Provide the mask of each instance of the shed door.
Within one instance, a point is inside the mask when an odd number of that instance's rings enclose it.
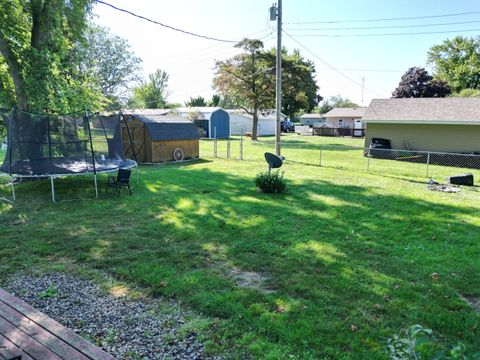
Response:
[[[128,129],[127,129],[125,125],[122,129],[122,136],[125,152],[127,158],[135,160],[135,159],[139,162],[146,162],[146,131],[145,126],[135,124],[131,122],[128,125]],[[131,132],[129,137],[128,130]],[[130,137],[132,141],[130,143]]]

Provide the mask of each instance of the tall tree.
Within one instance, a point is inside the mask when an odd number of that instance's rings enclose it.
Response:
[[[168,90],[168,83],[169,75],[164,71],[157,69],[155,73],[148,75],[148,81],[144,81],[133,90],[133,96],[128,105],[135,108],[164,108],[167,106]]]
[[[86,32],[85,41],[80,42],[72,53],[73,61],[78,64],[78,75],[89,79],[92,85],[98,88],[107,102],[106,107],[114,109],[125,105],[130,94],[128,93],[130,86],[141,80],[139,73],[141,66],[141,59],[135,56],[129,43],[124,39],[111,33],[108,29],[92,24],[90,24]]]
[[[322,101],[316,111],[320,114],[324,114],[337,107],[342,108],[355,108],[360,106],[346,97],[342,97],[339,93],[339,95],[332,96],[329,98]]]
[[[318,103],[320,98],[317,93],[319,88],[315,80],[315,66],[313,62],[305,59],[301,56],[300,52],[296,49],[290,54],[283,48],[282,53],[282,112],[289,117],[293,117],[300,111],[310,112]],[[272,48],[266,55],[272,69],[276,66],[276,49]]]
[[[473,38],[458,36],[454,38],[445,40],[443,43],[431,47],[428,53],[428,61],[433,67],[434,78],[440,80],[446,81],[451,87],[452,91],[457,93],[464,89],[480,89],[480,37]]]
[[[222,100],[220,95],[216,94],[213,94],[211,100],[209,100],[208,105],[211,106],[215,107],[219,106],[219,105],[221,101]]]
[[[39,110],[46,107],[62,110],[66,110],[86,101],[94,101],[98,96],[93,90],[88,88],[87,84],[75,81],[67,70],[71,68],[69,62],[69,53],[75,43],[82,40],[86,24],[86,19],[90,11],[92,0],[77,0],[71,1],[63,0],[2,0],[0,4],[0,14],[2,14],[0,25],[0,53],[3,58],[0,63],[6,64],[8,71],[8,79],[0,78],[3,87],[8,86],[10,81],[13,86],[16,106],[21,109]]]
[[[185,102],[185,106],[190,107],[202,107],[207,106],[207,103],[205,99],[201,96],[198,96],[194,98],[192,97],[190,97],[189,101]]]
[[[435,97],[444,97],[450,95],[451,90],[448,84],[442,80],[434,80],[432,76],[423,68],[417,67],[413,67],[408,69],[406,73],[401,78],[401,80],[397,88],[393,91],[392,96],[394,98],[412,98]]]
[[[245,39],[234,46],[243,50],[243,53],[236,55],[231,58],[216,63],[216,71],[214,79],[214,86],[224,97],[228,97],[233,99],[237,105],[253,116],[252,136],[252,140],[257,140],[258,116],[260,109],[272,107],[274,102],[274,78],[273,73],[274,69],[269,68],[269,63],[266,58],[263,49],[263,43],[259,40]]]
[[[273,108],[275,104],[275,48],[268,51],[263,50],[263,43],[259,40],[252,40],[246,39],[235,46],[242,49],[243,53],[226,60],[217,62],[214,83],[215,87],[225,99],[233,99],[237,107],[241,108],[253,116],[252,139],[257,139],[258,115],[259,111]],[[296,49],[291,55],[284,49],[282,53],[282,112],[291,117],[302,110],[310,111],[317,105],[319,98],[317,94],[318,88],[315,81],[315,69],[313,63],[303,58]]]

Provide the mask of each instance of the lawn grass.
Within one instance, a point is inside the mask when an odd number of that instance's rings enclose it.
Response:
[[[317,159],[319,142],[326,146],[333,141],[353,148],[360,143],[350,139],[287,137],[284,152],[289,160],[283,169],[289,182],[289,193],[281,196],[259,194],[254,187],[254,174],[265,170],[263,152],[271,149],[271,139],[245,144],[248,161],[212,159],[173,165],[140,167],[140,183],[135,185],[133,197],[123,196],[118,200],[102,195],[99,201],[90,201],[93,180],[89,177],[57,180],[58,199],[82,199],[54,204],[49,201],[49,182],[37,181],[17,185],[17,204],[0,203],[0,280],[19,270],[46,269],[58,266],[91,272],[107,272],[133,287],[138,286],[149,294],[177,299],[203,314],[202,326],[209,352],[225,352],[233,358],[366,359],[388,359],[387,339],[413,325],[420,324],[433,330],[437,343],[424,349],[427,359],[439,348],[463,342],[471,351],[480,349],[480,338],[477,332],[480,316],[462,298],[480,298],[480,193],[478,188],[464,188],[458,195],[426,191],[424,172],[403,163],[374,161],[380,168],[366,173],[365,159],[356,148],[325,152],[324,166],[305,165]],[[230,275],[237,271],[254,272],[265,277],[264,287],[241,287]],[[211,142],[202,142],[202,153],[208,155]],[[0,197],[8,194],[8,188],[3,188]],[[302,149],[294,144],[305,140]]]

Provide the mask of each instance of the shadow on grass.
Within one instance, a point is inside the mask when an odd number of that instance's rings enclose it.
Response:
[[[340,185],[325,181],[307,181],[290,184],[290,193],[280,196],[260,194],[255,191],[252,178],[232,175],[182,163],[174,166],[145,168],[134,196],[119,199],[58,206],[33,202],[2,209],[0,229],[5,244],[0,253],[12,268],[18,268],[27,259],[55,261],[66,259],[109,272],[129,282],[143,286],[153,294],[177,298],[213,318],[224,319],[214,340],[225,348],[242,346],[255,356],[262,354],[296,354],[302,358],[331,357],[384,358],[385,338],[405,327],[420,323],[433,329],[446,341],[462,341],[472,347],[480,347],[475,331],[478,316],[458,298],[457,293],[477,295],[480,276],[478,257],[479,228],[470,220],[478,215],[478,208],[461,205],[450,205],[382,192],[373,187]],[[263,293],[255,289],[239,287],[227,274],[232,267],[266,274],[268,280],[265,286],[273,293]],[[42,184],[30,184],[26,190],[32,197],[44,188]],[[431,276],[434,272],[440,275],[440,281],[433,281]]]

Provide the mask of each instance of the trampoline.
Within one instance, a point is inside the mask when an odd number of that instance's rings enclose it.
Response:
[[[91,114],[87,112],[59,116],[53,115],[37,115],[13,109],[10,113],[1,113],[7,128],[7,150],[5,158],[0,167],[0,176],[9,177],[12,195],[12,200],[4,198],[3,199],[11,202],[15,201],[15,190],[14,179],[19,178],[37,178],[50,179],[51,185],[52,201],[56,202],[54,180],[61,177],[84,175],[93,175],[95,190],[95,195],[98,199],[97,174],[115,172],[120,168],[129,169],[137,167],[137,162],[125,158],[121,134],[121,123],[122,118],[120,114],[109,115]]]

